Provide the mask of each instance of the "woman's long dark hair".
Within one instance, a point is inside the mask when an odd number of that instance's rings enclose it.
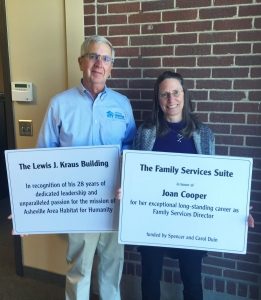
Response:
[[[192,106],[189,93],[187,89],[185,88],[184,84],[184,80],[182,76],[178,73],[170,71],[166,71],[160,75],[157,79],[154,85],[153,108],[151,121],[149,125],[156,126],[157,136],[166,134],[170,130],[165,119],[164,114],[160,106],[159,101],[159,87],[162,82],[166,79],[175,79],[179,81],[182,87],[184,94],[184,105],[182,113],[182,121],[184,121],[185,125],[184,129],[182,131],[182,135],[185,137],[191,137],[192,133],[198,128],[199,122],[196,116],[192,110]]]

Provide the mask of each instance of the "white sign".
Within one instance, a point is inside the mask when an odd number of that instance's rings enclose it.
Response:
[[[122,197],[120,209],[119,234],[119,243],[126,244],[171,247],[246,254],[247,236],[248,232],[247,219],[249,212],[252,166],[252,158],[169,153],[125,150],[123,154],[122,175]]]
[[[9,150],[5,152],[14,232],[16,234],[70,233],[77,232],[97,232],[116,231],[118,227],[118,221],[119,205],[115,204],[115,191],[118,185],[120,151],[118,146],[96,146],[94,147],[75,147],[14,150]]]

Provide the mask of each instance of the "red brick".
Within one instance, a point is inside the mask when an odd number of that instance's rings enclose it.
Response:
[[[183,56],[190,55],[209,55],[211,52],[211,46],[209,45],[187,45],[183,46],[176,46],[175,51],[175,55]]]
[[[156,1],[155,0],[153,1],[141,1],[141,7],[142,11],[155,11],[160,10],[160,11],[164,10],[173,9],[174,7],[174,5],[173,0],[163,0],[165,1],[160,0]]]
[[[238,262],[237,265],[237,269],[241,271],[245,271],[254,273],[259,274],[261,274],[261,265],[257,264],[254,264],[246,262]],[[260,242],[260,238],[255,234],[256,238],[257,238],[256,242]]]
[[[204,260],[204,264],[209,264],[207,265],[215,266],[219,268],[225,268],[223,267],[230,269],[235,269],[236,266],[235,261],[227,259],[228,260],[224,259],[215,257],[206,257]]]
[[[96,13],[95,12],[95,5],[93,4],[87,4],[89,5],[84,5],[84,15],[88,15]]]
[[[162,20],[163,22],[168,21],[178,21],[183,20],[181,21],[188,20],[196,20],[197,18],[197,10],[195,9],[191,9],[193,10],[174,10],[170,11],[162,12]]]
[[[249,94],[249,100],[254,101],[260,101],[261,97],[261,91],[250,91]]]
[[[217,144],[216,149],[216,154],[219,155],[224,155],[224,156],[228,155],[228,147],[226,146],[218,146]]]
[[[229,270],[225,269],[223,274],[225,275],[223,276],[233,279],[243,280],[255,283],[256,282],[257,282],[258,276],[247,272],[240,272],[232,270]],[[242,148],[241,146],[240,148]]]
[[[246,16],[260,16],[261,14],[261,5],[250,5],[252,6],[248,5],[250,6],[239,6],[239,10],[238,15],[239,17]]]
[[[216,56],[212,57],[210,56],[207,56],[203,57],[199,57],[198,60],[198,66],[229,66],[233,64],[233,56]]]
[[[192,0],[185,0],[187,1],[181,0],[176,0],[176,7],[179,8],[186,8],[197,7],[197,8],[209,6],[211,5],[211,0],[196,0],[198,1]]]
[[[251,78],[254,77],[261,77],[261,68],[259,67],[257,68],[251,68],[251,72],[250,76]]]
[[[196,88],[199,89],[230,89],[232,85],[232,82],[229,80],[210,80],[205,79],[201,80],[197,80],[196,84]]]
[[[216,6],[223,5],[230,6],[228,5],[243,4],[252,3],[252,0],[229,0],[229,2],[226,0],[215,0],[214,5]]]
[[[139,53],[143,56],[172,56],[173,54],[173,47],[169,46],[158,46],[153,47],[142,47],[141,49],[141,53]]]
[[[236,286],[235,282],[229,281],[226,283],[226,291],[227,293],[232,295],[236,295]]]
[[[261,113],[261,105],[257,103],[241,102],[239,103],[235,103],[234,110],[236,112],[254,113],[258,115],[255,116],[260,116],[260,122],[261,120],[261,114],[257,114],[260,113]],[[261,122],[260,123],[261,125]]]
[[[144,34],[151,34],[166,33],[173,32],[174,30],[174,24],[172,23],[164,23],[160,24],[152,24],[142,25],[141,29],[141,33]]]
[[[148,110],[152,109],[152,102],[150,101],[134,101],[136,102],[132,102],[132,108],[136,110],[144,110],[142,109]]]
[[[90,36],[96,34],[96,27],[92,26],[86,26],[84,29],[84,35],[85,37]]]
[[[208,256],[211,257],[224,257],[224,254],[225,253],[212,251],[208,253]],[[203,260],[204,262],[204,259],[207,257],[204,257]]]
[[[111,14],[120,13],[126,13],[137,12],[139,9],[139,2],[129,3],[130,2],[125,2],[123,5],[122,3],[110,4],[108,6],[108,12]]]
[[[108,38],[112,44],[114,48],[115,46],[116,50],[116,57],[117,55],[118,49],[116,47],[118,46],[123,47],[128,45],[128,38],[124,36],[125,37],[110,37],[112,36],[108,37]]]
[[[144,88],[152,89],[154,85],[154,80],[147,79],[142,81],[140,80],[129,80],[129,87],[132,88],[141,88],[146,89]]]
[[[161,37],[159,36],[132,36],[134,37],[130,37],[130,42],[132,46],[143,45],[141,46],[148,45],[157,45],[157,46],[161,44]]]
[[[261,116],[260,114],[248,114],[247,119],[247,123],[250,124],[256,124],[261,126]],[[259,132],[261,136],[261,127],[260,128],[260,132]],[[259,109],[260,111],[260,106]]]
[[[100,15],[102,16],[98,16],[97,19],[98,24],[106,25],[119,24],[126,24],[127,22],[127,16],[125,15]]]
[[[190,92],[191,98],[194,102],[194,100],[207,101],[208,99],[208,93],[207,91],[199,90],[191,90]]]
[[[214,100],[225,101],[237,101],[241,100],[246,99],[246,97],[245,92],[233,91],[210,91],[210,99]]]
[[[97,4],[102,3],[106,3],[104,4],[108,3],[106,4],[113,2],[119,2],[119,0],[95,0],[99,3]]]
[[[196,62],[196,59],[192,57],[185,57],[181,58],[171,57],[169,58],[163,58],[163,66],[168,67],[181,67],[179,66],[185,67],[183,66],[191,67],[195,66]]]
[[[140,29],[138,25],[119,25],[117,26],[113,26],[109,27],[109,35],[129,35],[138,34],[140,33]]]
[[[221,268],[213,267],[215,266],[205,265],[206,264],[202,265],[202,273],[205,274],[219,276],[223,275],[222,274],[222,270]]]
[[[143,72],[143,78],[155,78],[155,79],[162,73],[167,70],[169,70],[172,68],[166,68],[168,69],[162,68],[158,68],[156,69],[144,69]]]
[[[181,74],[185,80],[189,78],[209,78],[211,70],[208,68],[193,68],[193,70],[185,68],[179,68],[178,67],[177,72]]]
[[[251,44],[243,44],[238,43],[234,44],[223,44],[213,45],[213,54],[250,54],[251,52]]]
[[[213,7],[215,8],[203,8],[199,10],[199,18],[202,19],[213,19],[220,18],[224,19],[225,18],[232,17],[236,16],[237,12],[237,8],[235,7],[227,7],[217,8]]]
[[[106,26],[99,26],[98,29],[98,34],[103,36],[107,36],[108,32],[108,27]]]
[[[196,43],[197,39],[197,35],[195,34],[172,34],[168,35],[164,35],[163,38],[163,43],[166,44],[192,44]]]
[[[261,252],[261,244],[248,244],[248,250],[249,252],[258,253],[260,254]]]
[[[215,290],[218,292],[220,292],[224,293],[225,289],[225,281],[223,280],[216,279],[215,282]]]
[[[211,30],[211,22],[209,21],[194,21],[190,22],[185,22],[177,23],[176,26],[176,31],[179,32],[188,32],[203,31],[207,31]]]
[[[231,133],[234,134],[247,135],[252,136],[256,136],[260,135],[260,131],[261,127],[259,125],[259,127],[255,125],[232,125]]]
[[[260,147],[261,143],[261,137],[246,137],[246,146],[249,146]],[[260,131],[261,133],[261,128]]]
[[[232,112],[232,107],[233,109],[232,103],[216,102],[206,101],[204,102],[197,102],[197,110],[200,111],[205,111],[226,112]]]
[[[85,16],[84,19],[84,24],[87,26],[92,26],[95,22],[95,16],[88,15],[90,16]]]
[[[231,155],[234,156],[250,157],[255,158],[261,158],[261,154],[260,149],[256,148],[246,147],[231,147],[230,152]],[[255,189],[254,184],[255,182],[252,183],[252,188]],[[260,184],[258,187],[257,185],[258,190],[260,190],[261,188]],[[245,280],[248,280],[246,277]],[[248,251],[250,251],[249,248]],[[260,243],[259,245],[261,245]],[[242,278],[243,280],[243,277]]]
[[[106,5],[97,5],[97,14],[107,14],[108,12],[108,6]]]
[[[254,299],[259,300],[260,298],[259,299],[259,294],[260,288],[257,286],[251,285],[249,288],[249,299]]]
[[[255,18],[254,24],[254,28],[259,29],[261,28],[261,18]]]
[[[141,67],[141,68],[148,67],[156,67],[160,66],[161,61],[160,58],[147,58],[141,57],[143,58],[131,58],[129,62],[130,67],[134,68]]]
[[[227,20],[218,20],[214,21],[214,30],[236,30],[243,29],[241,30],[247,29],[251,29],[252,27],[252,20],[250,17],[249,19],[245,19]]]
[[[140,98],[140,92],[139,90],[131,89],[127,89],[123,92],[130,100],[131,98],[131,102],[138,100],[136,99],[140,100],[141,96]]]
[[[211,122],[226,123],[245,123],[245,115],[243,114],[237,114],[221,113],[223,114],[217,113],[210,113],[210,120]]]
[[[260,31],[258,30],[254,30],[250,31],[244,31],[238,32],[238,42],[245,41],[260,41]]]
[[[218,43],[231,42],[235,42],[236,40],[236,32],[211,32],[209,33],[199,33],[199,42],[202,43]]]
[[[235,64],[238,65],[261,65],[261,57],[256,55],[252,55],[247,56],[239,56],[235,58]]]
[[[117,58],[116,56],[116,59],[114,63],[114,67],[117,68],[117,67],[122,68],[127,68],[128,66],[128,59],[124,58],[125,59],[121,58]]]
[[[119,47],[121,48],[116,48],[115,50],[117,58],[118,57],[135,57],[139,56],[140,51],[139,47]]]
[[[108,80],[108,85],[109,87],[118,89],[121,88],[127,88],[128,84],[127,85],[127,80],[109,79],[111,80]]]
[[[113,78],[140,78],[141,76],[141,70],[139,69],[121,69],[113,68],[112,74],[113,76]]]
[[[254,263],[258,263],[259,261],[259,256],[257,255],[252,254],[248,253],[244,255],[238,254],[226,253],[225,252],[224,257],[227,258],[239,261],[245,261]]]
[[[146,99],[150,100],[153,99],[153,90],[152,88],[149,90],[141,90],[141,99],[147,100]]]
[[[161,14],[159,12],[145,13],[141,12],[137,14],[132,14],[128,16],[128,21],[130,24],[137,23],[139,24],[151,22],[153,23],[160,22],[161,20]]]
[[[214,283],[213,278],[207,277],[204,278],[204,282],[203,285],[204,283],[204,288],[208,290],[213,290]]]
[[[246,68],[240,67],[235,68],[231,67],[226,67],[228,68],[219,68],[213,69],[212,73],[212,77],[215,78],[237,78],[248,77],[249,75],[249,68],[245,67]]]
[[[260,89],[261,85],[261,79],[245,79],[239,80],[241,79],[236,79],[234,82],[234,88],[236,89],[240,89],[240,90],[244,89],[248,90],[249,89]]]
[[[214,133],[217,134],[229,134],[230,132],[230,125],[218,124],[212,124],[211,127]]]
[[[197,112],[197,114],[199,118],[201,121],[201,122],[208,123],[209,121],[208,113],[203,113]]]
[[[248,289],[247,284],[239,283],[238,286],[237,296],[242,297],[247,297],[247,293]]]

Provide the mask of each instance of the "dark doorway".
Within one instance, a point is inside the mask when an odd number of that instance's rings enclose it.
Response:
[[[5,0],[0,0],[0,188],[0,201],[6,201],[6,206],[9,206],[9,201],[6,200],[8,196],[8,189],[6,173],[4,153],[5,149],[12,149],[15,147],[14,136],[13,117],[11,97],[9,60],[8,55],[8,51],[7,34],[6,27],[5,4]]]
[[[10,205],[6,169],[5,162],[4,151],[8,149],[15,149],[15,142],[14,129],[13,114],[11,93],[10,70],[9,65],[8,44],[6,24],[6,19],[5,0],[0,0],[0,200],[1,218],[5,219],[10,213]],[[14,254],[16,273],[19,275],[23,275],[23,270],[21,250],[21,238],[18,236],[14,236],[13,239],[14,250]]]

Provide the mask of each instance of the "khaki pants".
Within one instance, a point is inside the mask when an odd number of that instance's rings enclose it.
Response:
[[[69,234],[67,260],[72,265],[66,276],[66,300],[89,300],[92,267],[96,248],[99,257],[98,268],[98,280],[100,299],[103,300],[121,300],[120,291],[120,281],[122,273],[124,257],[124,246],[119,244],[118,243],[118,232],[113,233],[83,233]]]

